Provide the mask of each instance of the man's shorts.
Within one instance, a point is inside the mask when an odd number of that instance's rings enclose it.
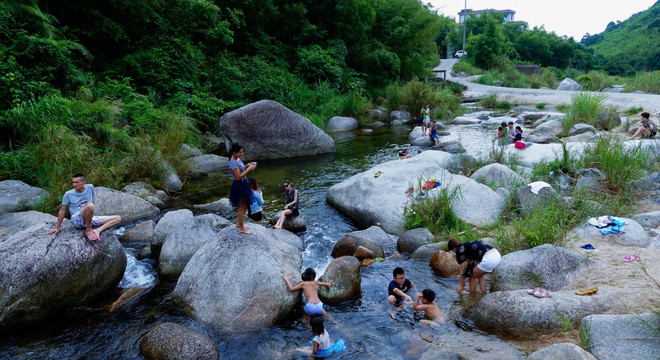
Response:
[[[320,315],[323,314],[323,303],[321,302],[316,303],[308,302],[305,306],[304,310],[307,314],[312,316],[316,315]]]
[[[71,216],[71,223],[77,228],[84,228],[86,227],[84,219],[79,211]],[[91,222],[93,227],[97,227],[100,226],[103,219],[103,217],[99,216],[93,216]]]
[[[488,273],[492,272],[501,262],[501,255],[496,249],[492,249],[485,253],[481,261],[477,266],[478,267],[485,272]]]

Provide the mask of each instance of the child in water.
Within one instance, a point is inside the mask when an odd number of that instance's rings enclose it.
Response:
[[[447,318],[434,301],[435,297],[435,293],[429,289],[425,289],[419,294],[418,294],[413,305],[413,310],[418,311],[425,311],[425,316],[429,319],[423,319],[419,322],[426,325],[442,325],[446,323],[448,319]],[[421,305],[419,303],[421,299]]]
[[[332,281],[326,282],[315,281],[316,273],[312,268],[307,268],[301,275],[302,282],[293,287],[287,275],[282,275],[282,277],[285,281],[288,287],[289,291],[296,291],[302,289],[307,302],[303,309],[306,314],[311,316],[318,315],[324,315],[323,303],[319,300],[317,286],[324,286],[329,288],[332,284]]]

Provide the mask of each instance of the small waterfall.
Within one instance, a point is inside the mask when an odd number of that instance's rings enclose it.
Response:
[[[138,260],[135,255],[136,250],[131,248],[125,248],[125,251],[127,259],[127,265],[123,277],[118,286],[121,288],[140,287],[144,287],[146,288],[154,286],[157,280],[157,272],[154,267],[155,261],[150,259]]]

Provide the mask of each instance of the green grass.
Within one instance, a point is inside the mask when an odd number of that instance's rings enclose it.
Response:
[[[424,104],[430,104],[431,108],[435,109],[432,115],[437,116],[443,119],[448,118],[453,114],[461,112],[461,98],[448,87],[444,89],[440,88],[440,85],[434,82],[425,82],[415,80],[404,83],[396,83],[388,86],[380,97],[379,102],[389,109],[397,109],[404,105],[408,108],[411,115],[416,118]]]
[[[577,123],[586,123],[594,126],[598,116],[605,110],[604,105],[607,95],[603,93],[594,94],[586,92],[579,92],[573,96],[572,102],[565,117],[562,120],[562,124],[565,134],[567,134],[570,128]]]
[[[537,109],[541,110],[545,109],[545,106],[549,105],[546,103],[538,103],[536,106]]]
[[[630,107],[626,112],[627,115],[634,115],[643,111],[643,108],[641,107]]]
[[[474,75],[483,74],[484,72],[483,70],[475,66],[471,63],[465,58],[462,58],[462,59],[453,65],[452,69],[457,72],[464,72],[470,75]]]

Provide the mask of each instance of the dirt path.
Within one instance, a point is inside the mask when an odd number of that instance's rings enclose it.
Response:
[[[515,101],[519,103],[531,104],[546,103],[551,105],[570,104],[572,97],[578,92],[574,91],[565,91],[546,89],[531,89],[509,88],[484,85],[478,84],[471,82],[477,76],[465,77],[451,77],[451,67],[459,60],[455,59],[442,59],[440,64],[433,71],[442,70],[447,70],[447,80],[461,84],[467,87],[463,94],[465,99],[478,98],[482,98],[492,93],[497,93],[500,100]],[[659,116],[660,108],[660,95],[639,94],[625,93],[606,93],[608,98],[604,101],[606,106],[616,106],[620,112],[622,112],[632,107],[640,107],[649,112],[654,116]],[[599,92],[589,92],[595,94],[602,94]]]

